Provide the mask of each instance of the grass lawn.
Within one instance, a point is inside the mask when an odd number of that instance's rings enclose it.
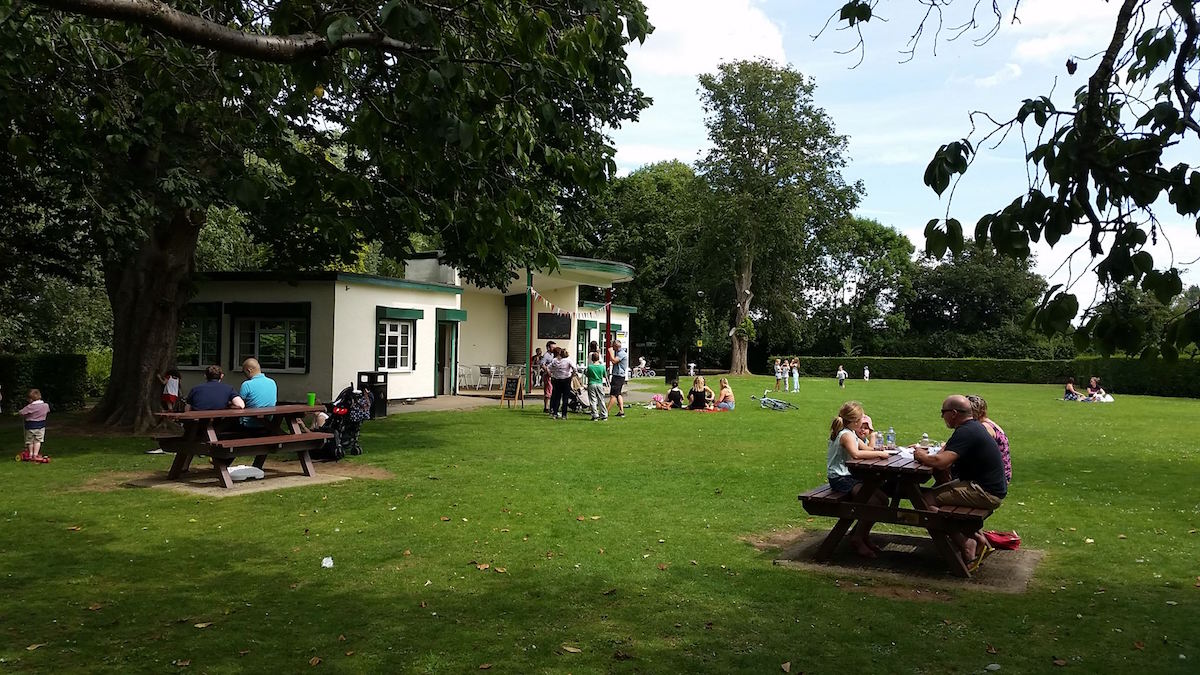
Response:
[[[367,424],[363,443],[369,454],[349,460],[390,470],[391,480],[359,479],[221,499],[199,498],[159,489],[84,489],[99,473],[166,470],[171,456],[145,456],[146,439],[67,434],[64,415],[50,416],[48,465],[0,462],[0,671],[162,672],[180,669],[213,672],[314,670],[357,672],[467,672],[492,663],[491,672],[776,672],[787,661],[793,673],[978,672],[995,662],[1006,672],[1197,672],[1200,662],[1200,401],[1126,396],[1109,405],[1058,402],[1060,387],[851,380],[844,392],[831,380],[804,380],[795,412],[762,411],[748,398],[768,383],[760,377],[733,379],[740,408],[724,414],[631,410],[625,420],[552,422],[534,405],[528,409],[406,414]],[[1047,551],[1027,594],[954,591],[922,603],[869,592],[886,583],[776,567],[741,536],[801,526],[829,529],[832,519],[807,521],[795,495],[822,482],[829,421],[844,398],[860,399],[880,429],[894,424],[901,441],[948,437],[937,413],[944,394],[954,391],[980,393],[1012,441],[1014,480],[1005,504],[987,523],[995,529],[1017,529],[1027,546]],[[19,451],[19,423],[7,418],[0,426],[9,459]]]

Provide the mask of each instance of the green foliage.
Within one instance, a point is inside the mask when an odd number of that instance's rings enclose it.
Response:
[[[104,288],[94,270],[80,274],[76,281],[26,268],[20,277],[0,286],[0,351],[7,353],[48,352],[79,352],[106,347],[110,343],[112,332],[112,315]]]
[[[113,357],[111,349],[90,352],[85,355],[87,360],[86,373],[86,396],[91,397],[97,397],[103,394],[109,383]]]
[[[23,407],[27,401],[26,393],[33,388],[40,389],[43,399],[56,410],[74,410],[83,406],[88,384],[87,357],[79,354],[42,354],[0,355],[0,385],[4,393],[3,410],[9,413]]]
[[[1200,172],[1192,164],[1172,158],[1194,156],[1200,123],[1200,98],[1194,76],[1200,61],[1200,18],[1195,1],[1125,0],[1116,13],[1111,44],[1092,61],[1096,70],[1076,90],[1072,107],[1060,108],[1047,96],[1025,98],[1011,118],[972,112],[972,137],[940,146],[926,168],[923,182],[940,196],[967,173],[979,147],[1014,133],[1025,142],[1029,188],[975,223],[974,239],[991,243],[1001,255],[1027,260],[1031,255],[1031,244],[1044,240],[1053,247],[1082,225],[1087,240],[1066,245],[1085,247],[1101,286],[1118,296],[1127,283],[1135,284],[1167,306],[1184,288],[1174,262],[1155,261],[1145,247],[1159,238],[1163,210],[1195,224],[1200,235]],[[1193,305],[1163,322],[1127,321],[1119,314],[1125,301],[1118,297],[1089,308],[1087,330],[1073,332],[1078,348],[1093,346],[1106,354],[1135,344],[1171,360],[1200,337],[1200,306]],[[1069,289],[1056,289],[1031,310],[1028,323],[1043,334],[1070,334],[1081,305]],[[963,244],[962,226],[954,218],[931,220],[926,228],[926,253],[937,258]],[[953,36],[975,28],[984,31],[983,43],[1002,28],[1001,16],[1011,10],[1011,23],[1020,23],[1021,2],[993,4],[994,24],[985,28],[975,20],[974,9]],[[908,54],[915,51],[927,27],[938,41],[942,25],[956,25],[946,2],[936,11],[937,32],[928,11],[911,37]],[[854,0],[843,5],[837,19],[858,32],[873,16],[868,3]],[[1067,60],[1067,75],[1075,74],[1076,61]]]
[[[200,232],[195,253],[196,269],[202,272],[231,271],[253,271],[271,268],[271,257],[269,247],[255,242],[248,230],[248,217],[234,206],[220,207],[213,206],[208,209],[205,224]]]
[[[1091,376],[1099,376],[1105,389],[1110,393],[1200,398],[1200,361],[1182,360],[1176,363],[1166,363],[1158,359],[1088,357],[1065,360],[903,357],[849,356],[817,357],[800,356],[800,371],[804,377],[832,377],[841,364],[852,374],[860,374],[864,366],[870,366],[872,379],[1041,384],[1065,384],[1067,377],[1074,377],[1078,388],[1082,390]],[[781,355],[770,355],[765,363],[768,370]]]

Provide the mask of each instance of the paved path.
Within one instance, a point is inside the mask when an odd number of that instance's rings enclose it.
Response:
[[[498,391],[494,398],[481,395],[456,395],[419,399],[410,404],[394,401],[388,403],[388,415],[417,412],[470,410],[492,406],[497,408],[500,404]],[[645,404],[654,393],[665,394],[668,387],[663,383],[661,378],[635,378],[627,384],[624,398],[628,402]],[[536,389],[526,398],[526,406],[539,406],[543,397],[540,389]]]

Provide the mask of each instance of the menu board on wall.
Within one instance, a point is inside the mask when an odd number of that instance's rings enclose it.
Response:
[[[571,336],[571,316],[566,314],[544,313],[537,313],[537,339],[542,340],[569,340]]]

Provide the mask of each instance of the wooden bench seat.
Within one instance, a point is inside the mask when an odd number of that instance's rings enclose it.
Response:
[[[220,447],[230,449],[235,449],[248,447],[265,448],[273,447],[282,448],[287,445],[319,441],[323,443],[326,439],[331,438],[331,434],[319,432],[307,432],[295,434],[285,434],[269,436],[236,438],[219,440],[214,444]]]
[[[798,495],[798,499],[803,502],[808,500],[821,501],[840,501],[849,497],[851,493],[840,492],[834,491],[830,485],[826,484]]]

